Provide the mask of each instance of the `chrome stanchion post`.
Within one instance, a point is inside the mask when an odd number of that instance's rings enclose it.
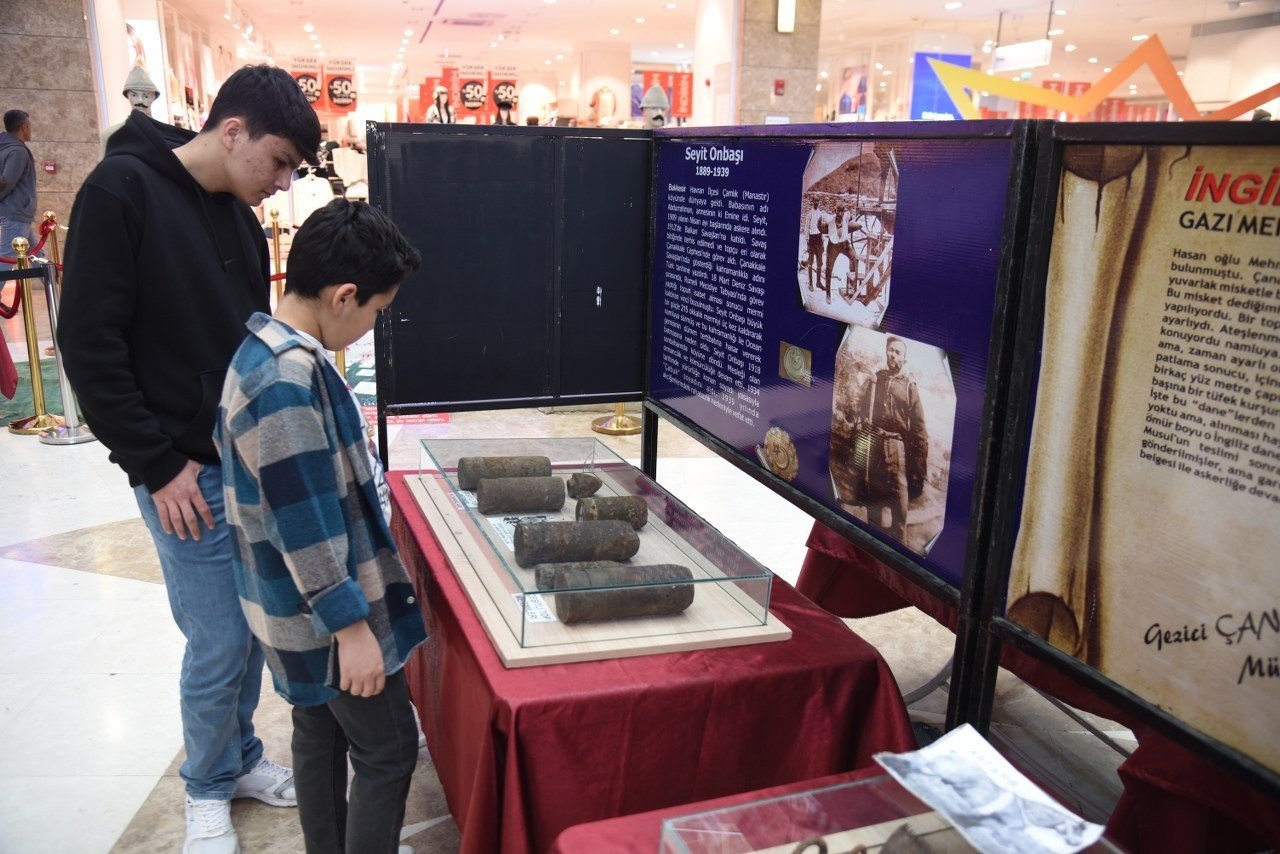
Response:
[[[30,281],[26,278],[19,280],[23,302],[23,315],[34,410],[34,415],[11,420],[8,425],[10,432],[20,435],[35,435],[48,428],[59,426],[63,423],[61,418],[47,413],[40,361],[40,355]],[[31,243],[25,238],[20,237],[13,240],[12,247],[16,255],[16,270],[30,270],[30,263],[27,255]]]
[[[45,212],[45,221],[51,224],[49,235],[51,263],[46,271],[45,286],[51,333],[54,338],[54,352],[64,411],[64,424],[43,430],[40,434],[40,441],[45,444],[56,445],[72,445],[90,442],[96,440],[89,427],[81,420],[77,402],[70,382],[64,370],[56,340],[60,294],[60,281],[57,275],[57,268],[61,262],[56,230],[57,226],[53,212]]]

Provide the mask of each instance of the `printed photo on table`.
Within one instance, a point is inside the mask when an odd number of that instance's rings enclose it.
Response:
[[[849,327],[836,355],[830,452],[830,472],[833,495],[843,511],[875,528],[917,554],[927,555],[944,526],[956,398],[948,356],[941,348],[858,326]]]
[[[856,325],[878,327],[889,305],[894,232],[898,191],[898,161],[895,142],[816,143],[802,181],[797,279],[801,302],[807,311]]]

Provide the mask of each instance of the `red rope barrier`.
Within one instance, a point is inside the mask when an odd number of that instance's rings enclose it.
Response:
[[[15,290],[15,302],[11,308],[7,307],[0,303],[0,319],[8,320],[16,316],[21,307],[22,295],[22,289],[20,283]]]
[[[52,221],[42,221],[39,225],[40,239],[36,245],[28,251],[28,257],[36,255],[43,249],[48,239],[49,234],[56,228],[56,222]],[[17,259],[0,256],[0,263],[12,265],[17,264]]]
[[[279,281],[286,279],[287,273],[284,272],[279,273],[273,274],[269,277],[270,282]]]

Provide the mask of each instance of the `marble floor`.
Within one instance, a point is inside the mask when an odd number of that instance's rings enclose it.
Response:
[[[156,558],[124,476],[110,463],[100,443],[58,448],[0,430],[0,462],[5,498],[0,518],[0,846],[6,854],[178,851],[182,836],[182,785],[175,773],[183,755],[176,692],[183,640],[172,623]],[[799,572],[811,519],[668,424],[660,430],[658,481],[781,577],[793,581]],[[1114,770],[1120,758],[1010,676],[1001,688],[996,730],[1008,743],[1033,753],[1043,766],[1077,782],[1083,794],[1074,805],[1091,818],[1104,817],[1120,791]],[[456,415],[446,424],[393,427],[392,467],[418,466],[418,440],[424,437],[590,436],[591,412],[516,411]],[[921,685],[947,661],[952,635],[918,612],[905,611],[849,623],[883,652],[904,691]],[[456,852],[459,838],[426,751],[422,751],[402,838],[420,852]],[[295,812],[242,801],[232,811],[246,852],[301,850]],[[288,706],[266,689],[257,722],[272,758],[288,763]],[[939,690],[912,706],[913,717],[925,722],[940,722],[946,695]],[[639,437],[603,437],[621,456],[638,463]],[[2,327],[16,359],[26,359],[20,328]],[[1132,748],[1128,734],[1105,721],[1093,722]]]

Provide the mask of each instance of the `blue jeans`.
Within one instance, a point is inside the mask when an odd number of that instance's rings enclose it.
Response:
[[[32,222],[26,222],[8,217],[0,216],[0,256],[16,258],[16,253],[12,246],[12,240],[18,237],[25,237],[29,242],[29,247],[34,250],[36,243]]]
[[[217,525],[211,532],[201,524],[202,539],[197,542],[163,532],[155,505],[145,486],[135,487],[135,496],[158,551],[174,621],[187,639],[180,680],[181,708],[186,759],[179,770],[191,798],[220,801],[232,798],[237,777],[251,770],[262,757],[263,745],[254,733],[252,717],[259,701],[265,653],[250,631],[239,602],[232,562],[236,541],[226,521],[220,466],[203,466],[197,478]]]

